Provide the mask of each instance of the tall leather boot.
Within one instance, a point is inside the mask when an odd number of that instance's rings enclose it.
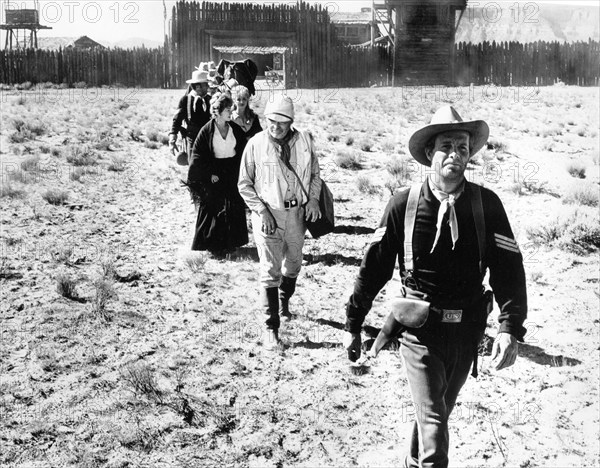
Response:
[[[289,308],[289,301],[291,297],[294,293],[296,288],[296,278],[292,278],[283,276],[279,287],[279,314],[283,320],[288,321],[293,318],[293,314],[290,313]]]
[[[266,336],[262,343],[265,349],[273,349],[277,347],[280,342],[278,335],[278,330],[280,325],[278,287],[262,288],[261,291],[261,303],[266,319]]]

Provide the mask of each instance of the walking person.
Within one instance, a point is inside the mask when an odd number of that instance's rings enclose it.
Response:
[[[227,93],[213,95],[210,105],[213,118],[200,131],[192,149],[192,157],[188,173],[187,185],[198,203],[198,212],[192,250],[208,250],[215,256],[221,258],[248,242],[245,207],[237,187],[241,158],[246,142],[245,134],[236,124],[231,122],[231,109],[233,101]]]
[[[240,193],[251,211],[252,229],[259,256],[260,280],[260,303],[265,315],[266,337],[263,344],[268,349],[274,349],[279,343],[280,316],[290,320],[289,300],[295,292],[297,279],[302,263],[302,252],[306,227],[306,220],[315,221],[321,216],[318,203],[321,186],[319,162],[315,153],[312,136],[307,132],[294,128],[294,107],[291,98],[284,97],[269,102],[264,110],[268,129],[257,134],[249,140],[243,155],[238,185]]]
[[[179,100],[176,112],[173,117],[172,125],[169,134],[169,147],[173,156],[177,156],[178,149],[176,143],[179,132],[185,142],[188,159],[187,160],[178,160],[178,163],[185,165],[189,164],[193,145],[198,134],[202,127],[211,119],[210,106],[210,98],[208,95],[209,72],[202,70],[197,70],[192,73],[192,78],[186,81],[191,89]]]
[[[251,98],[250,92],[246,86],[238,85],[233,88],[234,110],[231,120],[241,127],[244,131],[248,140],[253,136],[263,130],[258,116],[250,107],[249,103]]]
[[[390,200],[365,255],[347,307],[344,344],[350,356],[360,357],[361,327],[375,297],[392,276],[397,256],[403,286],[382,331],[389,334],[391,330],[401,332],[401,350],[417,417],[404,467],[442,468],[448,466],[448,419],[472,365],[475,377],[477,372],[477,347],[483,335],[491,305],[491,294],[481,285],[487,269],[499,311],[500,326],[492,349],[492,363],[497,370],[512,366],[518,354],[518,341],[523,341],[526,330],[523,326],[527,310],[526,285],[522,257],[501,201],[492,191],[466,181],[465,172],[469,159],[487,143],[489,126],[482,120],[463,121],[454,108],[447,106],[437,110],[429,124],[414,133],[408,142],[411,155],[420,163],[428,168],[425,182],[398,194]]]

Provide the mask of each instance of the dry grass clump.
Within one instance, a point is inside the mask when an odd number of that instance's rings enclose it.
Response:
[[[158,143],[153,141],[150,141],[148,140],[144,142],[144,147],[155,150],[160,148],[162,146]]]
[[[184,264],[189,268],[192,273],[199,273],[204,270],[207,257],[199,252],[189,252],[184,258]]]
[[[362,164],[360,160],[360,155],[354,151],[343,150],[339,150],[335,157],[335,163],[340,167],[344,169],[353,170],[359,170],[363,168]]]
[[[153,370],[147,364],[134,364],[127,367],[120,372],[123,380],[137,396],[144,397],[152,401],[163,402],[163,393],[158,387]]]
[[[352,146],[354,143],[354,137],[352,135],[348,135],[345,140],[345,144],[348,146]]]
[[[114,287],[114,281],[103,277],[95,280],[93,284],[95,293],[92,305],[92,314],[105,320],[109,320],[110,316],[107,307],[109,302],[117,297]]]
[[[392,157],[386,164],[386,169],[397,182],[402,186],[409,184],[411,182],[413,175],[417,174],[420,169],[418,163],[413,159],[406,155],[396,157]]]
[[[62,273],[57,276],[56,282],[57,284],[57,292],[63,297],[68,299],[72,299],[76,298],[75,289],[76,285],[76,281],[67,274]]]
[[[67,201],[69,196],[67,191],[63,190],[55,189],[48,189],[42,194],[42,198],[50,204],[55,205],[62,205]]]
[[[507,148],[507,145],[503,142],[499,140],[495,139],[489,139],[487,143],[487,148],[488,150],[492,150],[497,153],[502,153],[506,152]]]
[[[599,200],[599,189],[597,184],[590,182],[585,182],[583,183],[577,183],[570,186],[567,190],[564,199],[565,203],[580,205],[585,206],[597,207]]]
[[[567,166],[567,170],[570,175],[575,178],[583,179],[586,178],[586,167],[581,162],[577,161],[573,161]]]
[[[9,182],[4,182],[0,184],[0,198],[4,198],[17,199],[23,198],[26,196],[26,192],[22,189],[18,188],[14,186]]]
[[[560,215],[539,226],[531,227],[527,228],[527,234],[530,240],[536,244],[556,247],[579,254],[584,254],[592,252],[596,250],[600,247],[600,227],[597,217],[589,212],[576,209],[572,212],[565,215]]]
[[[358,190],[362,193],[373,195],[379,193],[379,188],[371,181],[369,177],[362,175],[356,179],[356,185]]]
[[[108,171],[117,172],[123,172],[126,168],[126,164],[127,160],[125,157],[121,156],[113,156],[111,160],[111,163],[107,166]]]
[[[373,145],[372,143],[366,140],[362,140],[360,143],[360,149],[364,152],[371,152]]]
[[[12,121],[13,128],[17,131],[9,135],[9,142],[14,143],[22,143],[29,140],[35,139],[35,137],[43,135],[46,131],[46,126],[44,123],[37,121],[26,121],[20,118],[17,118]]]
[[[27,171],[34,171],[38,169],[39,169],[40,161],[40,156],[38,155],[30,155],[21,162],[21,166],[22,170]]]
[[[75,166],[89,166],[97,164],[97,155],[91,147],[87,145],[73,145],[68,148],[68,153],[66,158],[67,162]]]

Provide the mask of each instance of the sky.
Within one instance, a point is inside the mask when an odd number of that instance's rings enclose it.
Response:
[[[52,27],[53,29],[39,31],[38,37],[62,36],[69,37],[78,37],[85,35],[99,42],[114,42],[134,37],[138,37],[162,42],[164,37],[164,27],[169,24],[164,22],[164,8],[162,0],[98,0],[94,1],[82,0],[39,0],[40,24]],[[324,0],[319,2],[312,1],[308,3],[321,3],[331,11],[359,11],[361,7],[370,6],[371,0]],[[4,9],[26,8],[34,8],[34,2],[22,0],[0,0],[2,4],[1,15],[4,24]],[[536,0],[538,4],[550,3],[566,5],[576,5],[599,6],[600,0],[579,1],[575,0],[563,1],[544,1]],[[487,3],[496,3],[510,5],[514,4],[516,0],[503,0],[492,2],[485,0],[478,0],[478,2],[470,1],[469,4],[483,6]],[[169,19],[176,0],[165,0]],[[282,0],[282,3],[296,4],[295,0]],[[4,37],[2,33],[0,47],[4,46]],[[259,0],[252,3],[266,3]]]

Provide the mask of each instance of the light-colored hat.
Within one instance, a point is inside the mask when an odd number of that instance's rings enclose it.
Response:
[[[470,135],[471,156],[477,153],[487,142],[489,135],[489,128],[486,122],[482,120],[464,121],[452,106],[444,106],[437,110],[432,117],[430,124],[416,131],[411,137],[409,141],[409,150],[412,156],[420,163],[427,166],[431,166],[431,162],[427,157],[425,153],[425,148],[430,139],[441,133],[448,131],[459,130],[467,131]]]
[[[294,119],[294,109],[293,102],[287,95],[282,97],[268,102],[265,108],[264,114],[267,119],[279,122],[292,122]]]
[[[192,78],[191,79],[186,81],[186,83],[191,84],[204,83],[208,83],[208,73],[204,71],[199,70],[195,70],[192,74]]]

